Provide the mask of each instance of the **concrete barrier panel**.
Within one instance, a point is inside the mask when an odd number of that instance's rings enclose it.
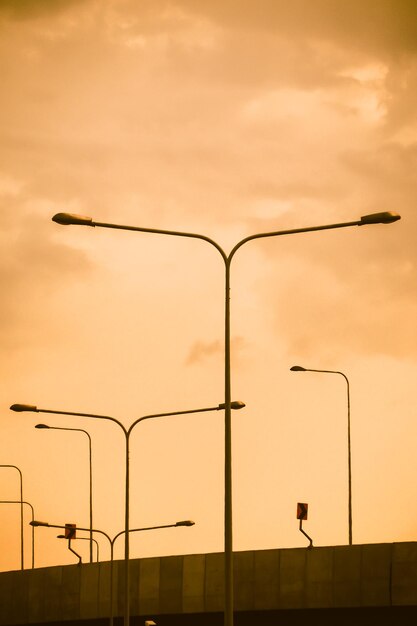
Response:
[[[223,611],[224,607],[224,555],[221,553],[206,554],[206,569],[205,592],[205,601],[206,611],[210,612],[215,611]]]
[[[362,561],[361,584],[361,604],[364,606],[389,606],[391,603],[391,556],[392,548],[391,544],[379,545],[371,545],[362,545]]]
[[[305,604],[305,580],[307,549],[299,548],[301,549],[285,549],[281,551],[280,566],[280,608],[304,608]]]
[[[254,551],[249,551],[247,552],[239,552],[234,555],[234,600],[236,610],[254,610],[255,606],[254,592],[255,584],[255,568]]]
[[[361,570],[362,546],[338,546],[334,548],[334,607],[351,607],[360,606],[361,600]]]
[[[318,547],[306,551],[306,607],[310,608],[325,607],[329,607],[333,606],[333,571],[334,567],[333,558],[333,549],[325,547],[325,548]]]
[[[255,610],[266,609],[275,609],[279,607],[280,563],[280,550],[266,550],[264,551],[255,551],[254,556],[254,568],[255,572],[254,591],[254,606]]]
[[[141,614],[148,614],[159,613],[159,593],[160,565],[161,559],[157,557],[153,558],[148,558],[140,561],[139,590],[139,605]]]
[[[205,608],[204,594],[205,588],[205,555],[190,555],[184,556],[183,571],[183,611],[186,613],[195,613],[204,612]]]

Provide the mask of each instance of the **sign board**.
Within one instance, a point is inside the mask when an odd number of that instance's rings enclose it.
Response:
[[[302,520],[307,520],[308,514],[308,504],[306,503],[297,503],[297,519]]]
[[[65,526],[65,538],[70,539],[75,539],[76,537],[76,524],[66,523]]]

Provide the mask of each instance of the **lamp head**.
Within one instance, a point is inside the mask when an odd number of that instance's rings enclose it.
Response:
[[[306,368],[305,368],[301,366],[295,365],[290,368],[290,371],[306,371]]]
[[[379,212],[381,213],[376,213],[363,216],[360,219],[360,224],[358,225],[376,224],[380,223],[384,224],[388,224],[396,221],[401,219],[400,215],[394,212]]]
[[[61,225],[80,225],[95,226],[92,222],[92,218],[90,217],[67,213],[59,213],[53,216],[52,221],[53,221]]]
[[[37,429],[49,429],[50,427],[50,426],[40,423],[42,424],[36,424],[35,427]]]
[[[232,401],[230,405],[232,410],[238,410],[243,408],[246,406],[244,402],[240,401]],[[225,409],[226,405],[225,403],[222,403],[218,405],[218,410]]]
[[[36,520],[32,520],[34,521],[29,522],[30,525],[36,527],[42,526],[44,527],[48,527],[49,525],[49,523]]]
[[[195,522],[190,520],[182,520],[184,521],[180,521],[176,522],[175,526],[187,526],[187,527],[195,525]]]
[[[66,538],[65,535],[61,534],[56,536],[58,537],[56,538],[64,539]]]
[[[34,405],[20,404],[14,404],[10,406],[10,410],[17,412],[38,412],[38,408]]]

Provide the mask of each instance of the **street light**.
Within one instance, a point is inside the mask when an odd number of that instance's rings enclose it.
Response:
[[[316,372],[342,375],[345,380],[347,385],[347,420],[348,434],[347,438],[348,442],[348,521],[349,545],[352,545],[353,540],[352,537],[352,488],[351,465],[351,433],[350,410],[350,394],[349,381],[346,375],[340,371],[304,368],[304,367],[295,365],[290,368],[291,371],[302,372]]]
[[[217,250],[223,259],[225,270],[225,379],[225,467],[224,542],[225,566],[225,589],[224,626],[233,626],[233,559],[232,522],[232,464],[231,453],[232,449],[231,436],[231,373],[230,308],[230,272],[231,262],[238,249],[251,240],[293,234],[375,224],[387,224],[400,220],[400,215],[393,212],[382,212],[363,216],[358,220],[349,222],[255,234],[247,237],[238,242],[228,255],[217,242],[207,236],[195,233],[122,225],[94,221],[91,217],[76,215],[68,213],[57,213],[51,220],[62,225],[79,225],[175,236],[199,239],[207,242]]]
[[[99,562],[99,544],[97,540],[93,538],[92,539],[92,543],[93,541],[96,545],[97,562]],[[91,544],[91,537],[76,537],[75,541],[76,540],[83,540],[90,541]],[[59,539],[66,539],[68,538],[64,535],[61,534],[56,536]]]
[[[129,457],[129,449],[130,435],[134,427],[141,422],[148,419],[171,416],[213,411],[224,410],[224,404],[220,404],[216,406],[212,407],[156,414],[148,415],[141,417],[134,421],[128,429],[118,420],[114,417],[94,414],[66,411],[44,409],[40,409],[33,405],[19,404],[14,404],[9,408],[16,412],[31,412],[61,414],[109,420],[117,424],[121,429],[125,436],[125,472],[126,476],[125,483],[125,528],[123,532],[125,533],[125,579],[124,577],[125,589],[124,626],[129,626],[129,486],[129,476],[130,472]],[[246,405],[240,401],[235,401],[228,404],[232,408],[238,410]]]
[[[13,468],[17,470],[19,474],[20,482],[20,498],[19,502],[21,503],[20,510],[20,532],[21,554],[21,569],[24,570],[24,544],[23,521],[23,482],[22,473],[18,466],[12,465],[0,465],[0,467],[7,468]]]
[[[28,501],[12,500],[1,500],[0,504],[25,504],[30,507],[31,511],[32,522],[34,519],[34,509],[31,503],[27,502]],[[32,569],[34,568],[35,556],[35,544],[34,529],[32,526]]]
[[[61,427],[51,426],[44,424],[39,424],[35,425],[35,429],[45,429],[69,431],[81,432],[88,436],[89,450],[89,512],[90,528],[94,527],[93,526],[93,508],[92,485],[92,446],[90,434],[86,430],[78,428]],[[90,533],[90,562],[93,562],[93,541],[92,530]]]
[[[170,524],[160,525],[148,527],[129,529],[128,531],[124,530],[118,533],[112,538],[105,532],[97,529],[93,529],[93,533],[98,533],[106,537],[109,542],[110,548],[110,619],[109,617],[110,626],[113,626],[113,575],[114,553],[114,545],[117,538],[126,533],[126,537],[132,532],[137,532],[177,527],[190,527],[195,525],[195,522],[190,520],[183,520]],[[47,527],[63,529],[68,528],[64,525],[57,525],[37,520],[33,520],[29,523],[34,527]],[[77,530],[85,531],[89,531],[89,529],[77,527]],[[65,537],[65,535],[60,535],[59,537]]]

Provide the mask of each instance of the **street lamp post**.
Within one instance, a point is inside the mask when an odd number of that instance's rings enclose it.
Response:
[[[305,368],[297,365],[290,368],[291,371],[302,371],[335,374],[341,375],[345,379],[347,387],[347,431],[348,453],[348,522],[349,544],[351,546],[353,541],[352,534],[352,483],[351,460],[351,431],[350,408],[350,392],[349,381],[346,375],[340,371],[317,369]]]
[[[19,474],[20,482],[20,501],[19,499],[20,505],[20,533],[21,555],[21,569],[24,570],[24,544],[23,521],[23,482],[22,473],[18,466],[12,465],[0,465],[0,467],[7,468],[13,468],[17,470]]]
[[[31,511],[32,522],[34,519],[34,509],[31,503],[27,502],[28,501],[12,500],[1,500],[0,504],[25,504],[30,507]],[[34,568],[35,558],[35,544],[34,529],[32,526],[32,569]]]
[[[90,528],[93,529],[93,507],[92,484],[92,447],[91,436],[86,430],[78,428],[61,427],[51,426],[44,424],[37,424],[34,428],[40,429],[57,430],[70,431],[81,432],[88,436],[89,452],[89,514]],[[90,533],[90,562],[93,562],[93,541],[92,530]]]
[[[255,234],[247,237],[238,242],[228,255],[217,242],[207,236],[195,233],[122,225],[95,221],[90,217],[81,216],[67,213],[58,213],[51,220],[62,225],[79,225],[175,236],[200,239],[212,245],[219,253],[223,259],[225,270],[225,373],[225,448],[224,523],[225,584],[224,626],[233,626],[233,552],[232,529],[232,466],[231,451],[232,445],[231,436],[231,365],[230,358],[231,354],[230,335],[230,270],[231,262],[238,249],[248,242],[256,239],[349,227],[383,223],[387,224],[398,220],[401,216],[392,212],[382,212],[363,216],[358,220],[349,222]]]
[[[96,553],[97,557],[96,558],[97,562],[99,562],[99,544],[97,540],[93,538],[92,537],[92,542],[96,544]],[[76,540],[80,540],[91,541],[91,538],[89,537],[77,537]],[[57,535],[57,538],[60,539],[67,539],[67,537],[65,537],[65,535],[60,534],[62,535]]]
[[[136,425],[145,420],[155,418],[198,413],[202,412],[217,411],[225,408],[225,404],[220,404],[216,406],[212,407],[179,411],[142,416],[133,422],[128,429],[117,419],[113,417],[101,415],[68,411],[64,411],[45,409],[40,409],[33,405],[18,404],[14,404],[9,408],[16,412],[27,412],[48,413],[77,416],[109,420],[118,425],[124,434],[125,438],[125,525],[124,531],[125,535],[125,558],[124,556],[125,569],[124,626],[129,626],[129,553],[129,509],[130,501],[129,497],[130,489],[130,477],[129,448],[130,436],[132,431]],[[230,408],[238,410],[245,406],[244,402],[238,401],[230,402]]]
[[[124,530],[118,533],[112,538],[105,532],[97,529],[93,529],[93,533],[98,533],[106,537],[109,542],[110,550],[110,616],[109,620],[110,626],[113,626],[114,617],[113,612],[113,575],[114,553],[114,545],[117,538],[126,533],[126,536],[132,532],[136,532],[177,527],[189,527],[195,525],[195,522],[188,520],[183,520],[170,524],[160,525],[148,527],[129,529],[128,531]],[[66,525],[57,525],[32,519],[31,525],[35,527],[49,527],[53,528],[66,529]],[[77,530],[88,531],[89,529],[77,527]],[[59,535],[58,538],[65,538],[65,535]]]

